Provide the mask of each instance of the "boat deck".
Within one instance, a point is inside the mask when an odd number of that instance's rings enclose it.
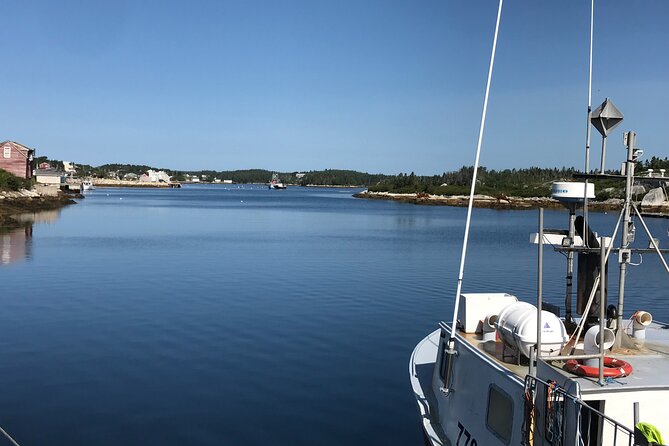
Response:
[[[582,377],[563,370],[564,361],[551,361],[547,358],[543,358],[555,373],[563,377],[578,380],[583,393],[591,393],[611,390],[611,386],[623,386],[627,389],[669,389],[669,325],[654,322],[646,328],[646,340],[642,342],[632,338],[628,338],[630,348],[618,348],[606,354],[625,361],[632,365],[634,371],[629,376],[607,380],[606,384],[602,386],[598,383],[596,378]],[[463,340],[516,375],[523,380],[528,371],[528,359],[524,357],[519,360],[515,352],[500,341],[483,341],[481,334],[458,332],[459,338]],[[575,354],[582,354],[578,344]]]

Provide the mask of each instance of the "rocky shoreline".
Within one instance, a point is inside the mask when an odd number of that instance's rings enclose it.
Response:
[[[453,206],[465,208],[468,204],[469,197],[464,195],[451,196],[433,195],[422,193],[399,194],[386,192],[376,192],[364,191],[353,196],[357,198],[389,200],[420,205]],[[561,209],[562,205],[557,200],[546,197],[508,197],[498,198],[485,195],[474,195],[474,207],[507,210],[522,210],[542,208],[553,209]],[[618,210],[622,208],[623,200],[619,199],[609,199],[601,202],[589,201],[589,209],[595,211],[601,211]]]
[[[76,203],[73,198],[83,198],[81,195],[75,194],[70,195],[59,191],[32,189],[34,190],[6,191],[0,191],[0,227],[6,229],[19,227],[23,224],[12,217],[19,214],[37,212],[58,209]]]

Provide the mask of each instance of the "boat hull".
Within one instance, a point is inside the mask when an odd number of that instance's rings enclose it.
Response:
[[[468,341],[456,334],[455,341],[455,349],[457,353],[453,361],[450,389],[447,393],[445,383],[441,378],[443,367],[440,346],[450,334],[446,329],[438,329],[420,341],[412,353],[409,365],[410,379],[418,406],[427,445],[465,445],[466,438],[469,446],[521,444],[524,400],[522,379],[479,352],[476,348],[472,348]],[[494,408],[487,409],[492,394],[504,396],[506,406],[513,408],[505,413]],[[491,426],[509,426],[498,433]]]

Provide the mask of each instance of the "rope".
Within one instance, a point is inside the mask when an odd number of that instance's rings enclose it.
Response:
[[[487,80],[482,114],[478,138],[474,169],[473,173],[468,206],[461,256],[455,300],[450,341],[452,346],[455,335],[460,296],[462,285],[466,255],[470,226],[478,168],[487,112],[487,108],[496,50],[499,29],[502,10],[503,0],[499,0],[498,10],[492,48]]]

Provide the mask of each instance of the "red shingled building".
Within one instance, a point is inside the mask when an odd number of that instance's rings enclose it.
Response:
[[[9,141],[0,142],[0,168],[5,170],[20,178],[29,179],[33,177],[35,150],[27,147],[15,142]]]

